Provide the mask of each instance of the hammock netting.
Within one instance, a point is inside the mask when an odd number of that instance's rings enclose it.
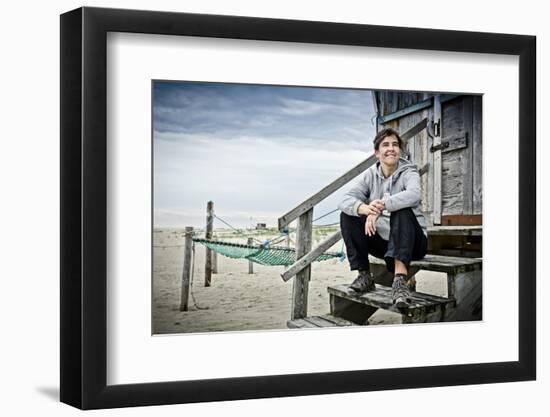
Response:
[[[274,246],[248,245],[208,240],[205,239],[193,238],[193,241],[204,245],[210,249],[226,257],[237,259],[247,259],[251,261],[262,265],[273,266],[279,265],[286,266],[292,265],[296,260],[296,254],[295,249],[291,248]],[[329,252],[325,252],[317,257],[314,261],[323,261],[335,258],[343,258],[343,253]]]

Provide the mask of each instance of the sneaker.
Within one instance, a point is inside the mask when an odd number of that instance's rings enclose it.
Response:
[[[392,300],[394,305],[399,309],[404,309],[408,308],[411,301],[410,295],[411,296],[409,287],[404,276],[396,276],[393,282],[392,289]]]
[[[367,271],[360,271],[359,275],[353,282],[350,286],[350,288],[357,292],[362,293],[373,291],[375,290],[375,284],[374,279],[371,273]]]

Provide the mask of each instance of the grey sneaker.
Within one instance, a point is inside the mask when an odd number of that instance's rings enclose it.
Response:
[[[350,288],[357,292],[362,293],[373,291],[375,290],[375,284],[374,279],[371,273],[367,271],[360,271],[358,276],[353,282],[350,286]]]
[[[406,280],[404,276],[396,276],[393,282],[392,289],[392,300],[394,305],[399,309],[404,309],[408,308],[411,301],[410,295],[411,296],[409,287]]]

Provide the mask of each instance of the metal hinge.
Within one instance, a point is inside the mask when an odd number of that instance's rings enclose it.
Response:
[[[448,152],[465,148],[468,146],[469,136],[469,132],[464,132],[464,134],[459,136],[460,135],[452,135],[448,137],[439,144],[430,146],[430,151],[432,153],[437,151]]]
[[[441,131],[440,126],[441,128],[441,124],[440,120],[436,122],[433,122],[433,136],[437,137],[441,135]]]
[[[450,146],[450,142],[446,141],[436,145],[432,145],[430,148],[430,152],[433,152],[431,153],[438,151],[448,148]]]

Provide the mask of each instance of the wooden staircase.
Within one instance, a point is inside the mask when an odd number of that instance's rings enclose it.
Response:
[[[289,328],[322,327],[366,324],[368,317],[380,308],[393,311],[389,291],[393,277],[387,273],[383,261],[372,258],[371,268],[377,284],[376,290],[370,294],[360,295],[350,293],[346,286],[329,287],[331,313],[327,315],[312,317],[307,315],[309,283],[311,276],[311,262],[343,237],[339,230],[313,249],[313,211],[315,206],[370,167],[378,160],[373,152],[369,157],[286,213],[278,219],[278,229],[282,230],[297,220],[296,262],[280,275],[285,282],[293,278],[291,320],[287,322]],[[482,312],[481,261],[481,240],[482,236],[481,215],[478,222],[464,223],[442,219],[441,204],[433,206],[432,223],[439,226],[428,228],[428,251],[439,255],[427,255],[423,260],[412,263],[409,269],[409,279],[420,270],[443,272],[447,277],[447,295],[442,297],[414,292],[415,302],[406,312],[400,312],[405,323],[413,322],[479,320]],[[439,172],[434,177],[434,201],[441,201],[441,148],[434,155],[434,171]],[[429,119],[425,118],[400,134],[402,141],[407,142],[429,126]],[[432,124],[441,122],[441,97],[435,95]],[[434,145],[441,144],[440,132],[434,136]],[[425,173],[430,168],[427,163],[419,170]]]
[[[481,306],[482,284],[481,275],[482,263],[481,259],[455,257],[436,255],[427,255],[423,260],[411,262],[409,276],[413,283],[417,272],[421,270],[427,270],[445,273],[447,282],[447,297],[442,297],[413,291],[411,295],[412,302],[406,310],[399,310],[393,305],[391,297],[391,283],[394,277],[386,271],[384,260],[371,257],[371,270],[375,276],[376,290],[365,294],[359,294],[352,290],[346,285],[329,286],[328,291],[330,298],[330,314],[290,320],[286,323],[289,328],[335,327],[369,324],[367,319],[379,309],[387,310],[401,315],[402,323],[419,323],[451,321],[481,320]]]

